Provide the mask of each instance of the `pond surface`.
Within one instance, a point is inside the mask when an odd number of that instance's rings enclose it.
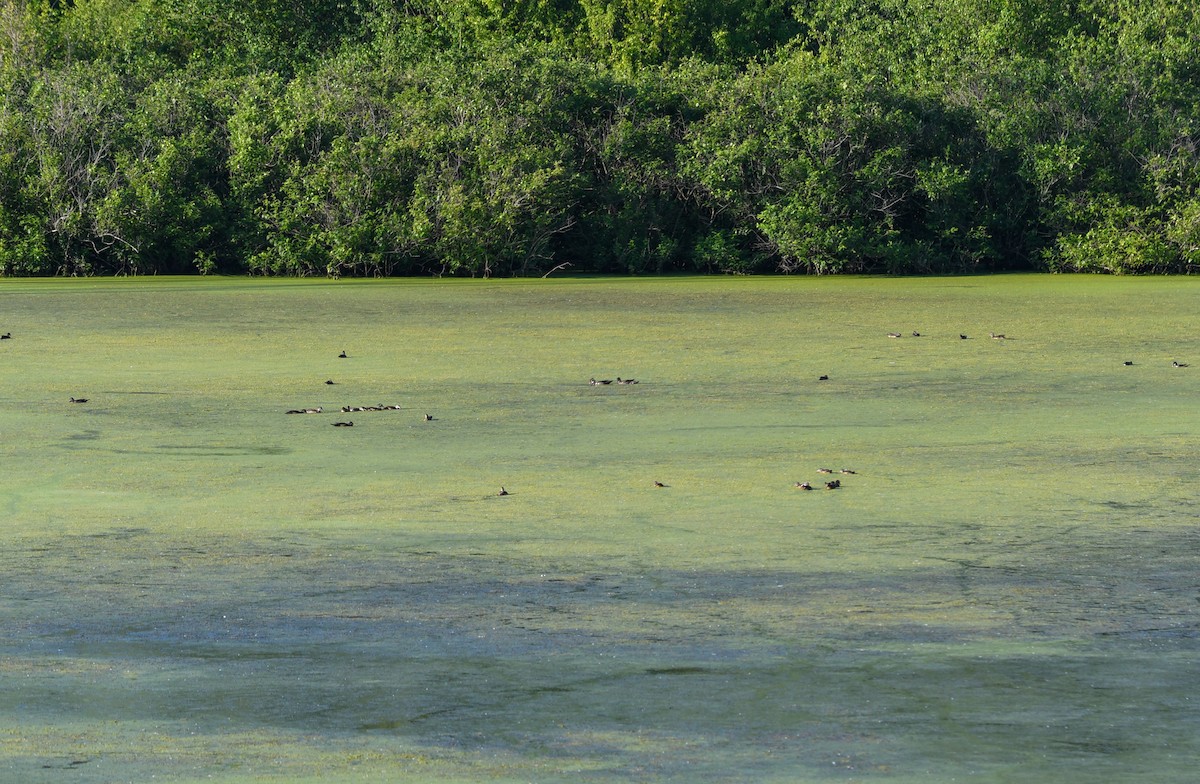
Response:
[[[0,536],[0,781],[210,781],[1192,781],[1200,753],[1200,600],[1196,490],[1197,382],[1170,361],[1200,360],[1200,346],[1163,339],[1194,312],[1196,282],[1013,277],[945,281],[639,281],[263,286],[261,281],[26,282],[6,291],[0,410],[8,524]],[[639,385],[592,388],[588,377],[638,376]],[[823,467],[850,469],[839,490],[824,490]],[[395,402],[401,409],[340,414],[340,406]],[[285,409],[323,405],[322,415],[286,416]],[[1011,335],[1004,343],[985,337],[995,323]]]

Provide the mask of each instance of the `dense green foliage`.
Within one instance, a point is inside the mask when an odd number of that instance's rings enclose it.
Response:
[[[218,271],[332,276],[412,274],[533,275],[570,263],[572,271],[964,272],[1013,268],[1118,272],[1190,272],[1200,267],[1200,14],[1185,0],[557,0],[261,0],[0,0],[0,272],[9,275]]]

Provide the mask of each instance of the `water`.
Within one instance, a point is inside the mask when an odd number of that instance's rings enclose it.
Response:
[[[0,390],[6,526],[0,556],[0,781],[210,781],[1192,781],[1198,756],[1196,552],[1194,380],[1168,365],[1189,346],[1152,344],[1192,311],[1191,282],[1016,278],[951,281],[677,281],[350,286],[188,281],[24,284],[3,298],[14,333]],[[357,413],[354,429],[331,429],[331,415],[283,416],[291,406],[394,402],[403,410]],[[837,491],[794,489],[822,466],[854,468]],[[585,379],[606,374],[642,377],[634,387],[594,389]],[[1011,342],[956,338],[1002,321]],[[887,340],[896,322],[918,323],[928,338]],[[67,344],[43,323],[86,338]],[[358,345],[324,335],[371,334]],[[74,393],[91,397],[86,407],[61,402]]]

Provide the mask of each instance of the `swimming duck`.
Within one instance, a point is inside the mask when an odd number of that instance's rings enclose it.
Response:
[[[78,398],[70,397],[68,402],[75,403],[87,403],[89,399],[85,398]]]
[[[617,376],[617,383],[624,385],[638,384],[640,382],[635,379],[623,379]]]
[[[1189,365],[1185,363],[1180,363],[1177,361],[1173,361],[1172,363],[1173,367],[1181,368],[1185,368],[1190,366]]]
[[[336,383],[332,380],[326,380],[325,383],[327,385],[333,385]]]
[[[833,480],[825,483],[825,488],[829,490],[838,489],[841,485],[840,480]]]
[[[794,487],[807,491],[811,491],[813,486],[808,482],[795,482]]]
[[[856,471],[850,469],[842,468],[839,473],[846,475],[855,475]]]
[[[305,411],[300,409],[294,409],[284,412],[287,414],[301,414],[305,413]]]
[[[816,472],[823,474],[832,474],[833,470],[829,468],[818,468]]]
[[[348,356],[345,350],[344,350],[337,356],[340,358],[348,358]]]
[[[347,421],[345,422],[338,422],[332,423],[333,426],[338,427],[351,427],[355,424],[351,421]]]
[[[12,337],[11,332],[7,332],[2,335],[0,335],[0,339],[12,339]]]
[[[998,334],[993,332],[989,334],[992,339],[998,340],[1002,340],[1006,339],[1006,334]]]
[[[594,378],[591,378],[589,383],[594,386],[599,385],[608,385],[614,382],[611,380],[598,380]]]
[[[827,375],[821,375],[818,380],[820,381],[824,381],[829,380],[829,376]]]
[[[654,486],[658,488],[665,488],[666,486],[665,484],[659,481],[655,480],[653,483]]]
[[[1134,363],[1131,361],[1124,361],[1123,364],[1125,366],[1132,366]]]
[[[959,336],[961,340],[967,340],[968,338],[969,337],[965,334],[960,334]]]
[[[498,496],[505,496],[509,495],[509,493],[502,485],[501,487]]]
[[[902,336],[900,333],[896,332],[890,332],[886,334],[890,338],[901,338]]]
[[[423,421],[429,422],[430,421],[434,421],[434,417],[430,414],[427,413],[423,415]]]
[[[920,337],[921,335],[922,334],[918,331],[914,331],[911,333],[913,337]]]

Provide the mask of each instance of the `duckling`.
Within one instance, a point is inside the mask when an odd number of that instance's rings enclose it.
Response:
[[[338,358],[348,358],[348,355],[344,349],[338,356]]]
[[[796,482],[793,486],[805,491],[811,491],[813,486],[808,482]]]
[[[501,487],[499,493],[496,495],[501,496],[505,496],[510,495],[508,491],[502,486]]]
[[[823,474],[833,474],[833,469],[829,468],[818,468],[816,472]]]
[[[1185,363],[1180,363],[1177,361],[1172,361],[1172,367],[1183,368],[1189,367],[1189,365]]]
[[[594,378],[591,378],[589,383],[593,386],[600,385],[608,385],[614,382],[611,380],[598,380]]]
[[[83,403],[87,403],[89,399],[85,398],[78,398],[70,397],[68,402],[81,404]]]
[[[900,333],[896,332],[890,332],[886,334],[890,338],[901,338],[902,336]]]
[[[353,427],[354,423],[351,421],[344,422],[338,422],[332,423],[333,426],[338,427]]]

